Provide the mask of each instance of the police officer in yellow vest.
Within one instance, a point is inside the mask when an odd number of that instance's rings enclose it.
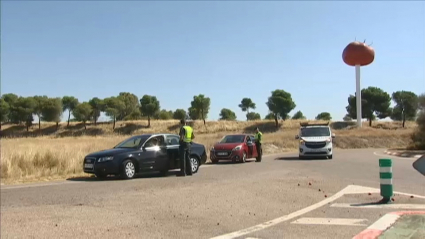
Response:
[[[261,133],[258,127],[256,128],[255,141],[256,147],[258,155],[258,157],[256,161],[259,162],[261,161],[262,157],[262,131]]]
[[[190,160],[191,144],[192,141],[195,137],[193,133],[193,128],[187,125],[186,121],[183,118],[180,122],[182,127],[180,129],[180,134],[179,132],[180,138],[179,156],[180,162],[180,168],[181,170],[178,176],[181,176],[192,175],[192,169]]]

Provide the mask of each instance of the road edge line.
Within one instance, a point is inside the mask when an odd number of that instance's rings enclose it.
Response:
[[[386,214],[380,218],[367,228],[359,233],[360,234],[355,235],[352,239],[375,239],[379,237],[381,235],[387,230],[391,228],[394,224],[401,216],[406,215],[424,214],[425,216],[425,211],[398,211],[394,212],[391,212]]]

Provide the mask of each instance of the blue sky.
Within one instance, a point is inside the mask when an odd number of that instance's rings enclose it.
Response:
[[[146,94],[158,96],[163,109],[188,108],[194,95],[203,94],[211,98],[210,120],[218,119],[221,108],[230,108],[236,112],[238,119],[245,120],[245,115],[237,106],[243,97],[250,97],[257,105],[256,111],[263,117],[269,112],[265,103],[273,90],[283,89],[291,93],[297,106],[290,114],[300,110],[309,118],[313,118],[319,113],[325,111],[330,112],[335,120],[340,120],[346,113],[347,97],[355,92],[355,69],[343,63],[341,55],[345,46],[356,38],[373,44],[376,54],[374,63],[361,69],[362,87],[378,86],[390,93],[399,90],[409,90],[418,94],[425,91],[425,2],[365,1],[348,2],[344,1],[315,2],[217,1],[169,1],[89,1],[1,1],[1,93],[13,93],[24,96],[43,95],[58,97],[74,95],[84,102],[95,96],[103,98],[123,92],[135,93],[139,98]]]

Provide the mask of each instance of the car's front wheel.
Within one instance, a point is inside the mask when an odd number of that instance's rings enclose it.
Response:
[[[245,152],[244,151],[241,161],[241,163],[245,163],[246,161],[246,157],[247,157]]]
[[[135,175],[136,171],[136,167],[133,161],[131,160],[125,160],[122,164],[122,170],[121,174],[124,179],[132,179]]]
[[[200,160],[195,156],[191,155],[190,157],[190,161],[191,165],[192,174],[197,173],[197,172],[199,169],[200,164]]]

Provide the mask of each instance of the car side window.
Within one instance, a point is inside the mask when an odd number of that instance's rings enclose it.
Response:
[[[144,146],[147,147],[163,146],[165,143],[164,138],[162,135],[160,136],[153,137],[146,142]]]
[[[255,137],[251,135],[249,136],[250,138],[252,143],[255,143]]]
[[[167,136],[166,144],[169,145],[179,145],[179,140],[181,139],[177,136],[171,135],[173,136],[168,135],[170,136]]]
[[[247,143],[252,142],[250,137],[248,136],[246,136],[245,140]]]

